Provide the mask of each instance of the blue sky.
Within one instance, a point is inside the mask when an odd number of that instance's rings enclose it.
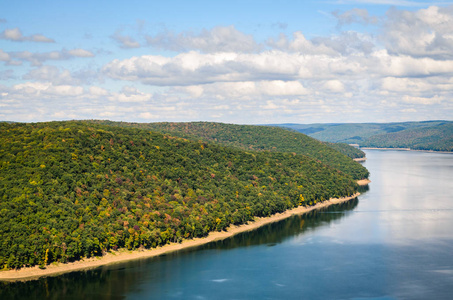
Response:
[[[174,121],[212,121],[244,124],[342,122],[392,122],[414,120],[453,119],[453,1],[366,0],[348,1],[283,1],[0,1],[0,120],[29,122],[76,119],[104,119],[141,122]]]

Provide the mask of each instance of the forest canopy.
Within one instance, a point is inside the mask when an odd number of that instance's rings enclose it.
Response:
[[[357,180],[368,178],[369,173],[362,165],[350,159],[364,157],[365,155],[362,151],[346,144],[337,144],[321,142],[304,134],[298,132],[277,127],[250,125],[243,125],[219,123],[208,122],[170,123],[135,123],[103,121],[91,121],[97,123],[123,127],[140,128],[148,129],[185,138],[207,142],[215,143],[248,151],[259,151],[286,152],[306,155],[338,169],[343,172],[350,175]]]
[[[77,121],[23,124],[19,123],[0,123],[0,237],[0,269],[7,269],[38,265],[42,267],[52,262],[67,262],[98,255],[119,248],[136,249],[141,247],[150,248],[195,237],[205,236],[211,231],[225,230],[230,224],[242,224],[258,216],[267,216],[301,205],[309,206],[332,197],[350,196],[356,192],[357,185],[353,176],[303,154],[265,151],[250,151],[202,141],[197,141],[156,132],[149,129],[128,128]]]

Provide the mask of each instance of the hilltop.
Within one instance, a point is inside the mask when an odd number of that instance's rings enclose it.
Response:
[[[0,237],[0,268],[7,269],[38,265],[44,268],[48,263],[75,261],[85,257],[97,256],[115,249],[151,248],[196,237],[206,236],[210,231],[222,231],[231,224],[242,224],[259,216],[266,216],[299,206],[311,206],[328,199],[353,195],[358,187],[352,176],[320,161],[302,154],[265,151],[247,151],[233,147],[178,137],[148,129],[127,128],[77,121],[26,124],[18,123],[0,123]],[[321,156],[326,157],[330,154],[323,150]]]
[[[91,121],[96,123],[131,128],[142,128],[156,131],[198,141],[208,142],[249,151],[263,151],[293,153],[305,155],[331,166],[351,176],[357,180],[368,178],[368,171],[360,164],[349,158],[364,157],[364,152],[345,144],[340,144],[324,143],[299,132],[286,130],[278,127],[251,125],[241,125],[209,122],[147,123],[135,123],[103,121]]]

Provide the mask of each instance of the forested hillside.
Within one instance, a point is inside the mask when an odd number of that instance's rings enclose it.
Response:
[[[409,148],[417,150],[453,151],[453,122],[449,121],[424,121],[422,122],[379,123],[321,124],[282,124],[274,126],[285,127],[308,135],[322,141],[337,143],[357,144],[364,147],[397,148]]]
[[[93,121],[93,122],[125,127],[145,128],[181,137],[209,142],[214,142],[220,144],[250,151],[260,151],[283,152],[293,153],[306,155],[329,165],[342,171],[350,175],[356,180],[367,178],[369,174],[366,168],[349,158],[339,152],[343,151],[347,154],[360,156],[361,151],[347,145],[332,145],[328,143],[323,143],[305,135],[297,132],[275,127],[231,124],[204,122],[176,123],[136,123],[101,121]]]
[[[438,125],[438,126],[410,129],[398,132],[376,135],[371,137],[362,143],[362,146],[367,147],[390,148],[408,148],[416,150],[453,151],[453,123]]]
[[[65,262],[101,254],[112,249],[125,248],[130,249],[154,247],[186,238],[205,236],[209,231],[225,229],[229,224],[241,224],[258,216],[266,216],[300,205],[310,205],[329,198],[352,195],[358,187],[352,177],[314,159],[295,153],[257,152],[179,138],[147,130],[73,121],[29,124],[0,123],[0,268],[4,269],[38,265],[42,267],[54,261]]]
[[[365,157],[365,153],[359,149],[344,143],[336,143],[324,142],[326,145],[351,158],[363,158]]]

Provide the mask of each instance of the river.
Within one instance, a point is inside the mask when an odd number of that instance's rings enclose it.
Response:
[[[453,289],[453,163],[453,154],[400,151],[366,150],[368,160],[363,163],[370,171],[372,181],[357,199],[303,216],[298,216],[195,249],[182,251],[159,257],[130,262],[26,282],[0,284],[0,299],[247,299],[452,299]]]

